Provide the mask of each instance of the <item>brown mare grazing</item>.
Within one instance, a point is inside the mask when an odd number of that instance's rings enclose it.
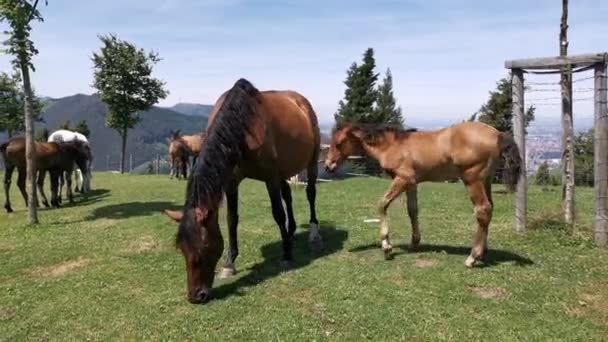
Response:
[[[380,235],[384,252],[388,259],[391,255],[392,247],[389,237],[389,227],[386,217],[387,210],[392,201],[404,191],[407,196],[407,207],[412,227],[411,246],[416,247],[420,241],[417,201],[417,184],[426,181],[443,181],[458,178],[462,179],[474,206],[478,224],[471,252],[465,262],[466,267],[472,267],[483,255],[487,247],[488,227],[491,221],[493,205],[491,189],[492,179],[500,158],[506,158],[506,174],[505,181],[508,188],[513,191],[517,184],[521,170],[521,161],[519,151],[514,141],[510,136],[482,123],[474,122],[466,122],[451,127],[435,131],[422,132],[386,127],[350,124],[346,124],[333,130],[331,145],[325,163],[327,170],[332,171],[349,156],[356,153],[365,153],[379,162],[381,166],[393,179],[391,186],[379,203],[378,209],[381,219],[381,228]]]
[[[174,171],[178,179],[180,178],[179,170],[181,170],[183,178],[187,178],[187,169],[190,157],[193,157],[193,165],[194,165],[199,154],[200,154],[202,142],[204,138],[204,133],[193,135],[181,135],[180,130],[178,130],[171,133],[169,149],[169,157],[172,169],[171,176],[172,177]]]
[[[317,167],[320,143],[320,135],[316,115],[307,99],[294,91],[259,91],[247,80],[241,79],[218,99],[211,113],[205,139],[198,161],[189,180],[186,203],[183,212],[165,210],[165,214],[174,220],[180,222],[175,242],[185,257],[187,272],[189,302],[200,303],[207,301],[213,284],[215,268],[223,250],[223,241],[218,222],[218,207],[225,191],[227,202],[227,218],[229,237],[229,248],[221,275],[228,276],[235,273],[235,260],[238,255],[237,231],[238,219],[238,185],[245,177],[265,182],[272,206],[272,212],[281,234],[283,250],[282,265],[289,265],[292,261],[292,241],[296,228],[296,224],[293,213],[291,191],[286,179],[306,168],[308,176],[307,197],[310,207],[310,221],[309,242],[314,246],[320,246],[321,242],[315,210]]]
[[[45,173],[49,171],[51,178],[51,204],[56,207],[59,207],[58,194],[59,179],[64,171],[72,171],[75,163],[77,164],[81,172],[86,172],[89,155],[85,146],[82,142],[74,141],[75,142],[52,143],[35,142],[36,154],[36,165],[38,172],[37,182],[38,190],[45,206],[49,206],[46,196],[43,189]],[[10,201],[9,193],[12,175],[15,168],[18,170],[18,179],[17,183],[27,207],[27,194],[25,190],[26,172],[25,147],[25,138],[18,137],[11,139],[0,146],[0,152],[3,158],[6,170],[4,179],[5,201],[5,208],[8,213],[13,211]],[[71,178],[68,178],[68,197],[72,202],[71,183]]]

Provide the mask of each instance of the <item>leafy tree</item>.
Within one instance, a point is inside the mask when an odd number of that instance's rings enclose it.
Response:
[[[141,120],[139,113],[148,109],[167,96],[168,92],[164,88],[164,82],[151,76],[154,65],[160,61],[158,54],[153,52],[146,52],[131,43],[119,39],[113,35],[99,37],[102,43],[102,47],[98,53],[94,53],[92,60],[94,64],[94,86],[99,92],[101,99],[108,106],[109,114],[106,121],[107,125],[117,131],[122,139],[120,171],[124,174],[127,134],[129,129],[133,128]]]
[[[47,142],[50,134],[47,128],[43,128],[40,130],[36,130],[35,135],[35,140],[38,142]]]
[[[86,137],[89,138],[91,133],[87,123],[86,120],[82,120],[78,122],[74,128],[74,132],[75,131],[82,134]]]
[[[490,92],[490,96],[487,102],[479,109],[478,120],[491,126],[503,132],[508,132],[513,135],[512,126],[512,80],[503,77],[497,84],[496,90]],[[525,128],[534,120],[535,106],[529,106],[525,113]]]
[[[547,162],[543,162],[539,167],[537,171],[535,176],[535,180],[536,184],[541,185],[549,185],[552,183],[548,165]]]
[[[23,82],[24,102],[24,125],[26,140],[26,191],[28,195],[28,224],[38,224],[36,192],[36,175],[34,133],[34,114],[35,110],[34,97],[30,80],[30,68],[33,72],[32,56],[36,55],[38,52],[30,38],[32,20],[39,21],[44,20],[37,8],[39,0],[28,1],[24,0],[0,0],[0,21],[7,23],[10,28],[6,32],[7,38],[2,44],[7,47],[7,52],[14,57],[12,62],[14,67],[20,71]]]
[[[403,119],[401,107],[396,105],[396,100],[393,93],[393,86],[392,75],[390,69],[387,69],[383,83],[378,88],[375,112],[375,119],[380,122],[403,127]]]
[[[574,176],[576,185],[582,185],[593,186],[594,182],[594,134],[593,129],[586,132],[581,133],[575,137],[574,144],[574,160],[575,174]]]
[[[6,131],[10,139],[16,133],[24,131],[25,127],[24,109],[25,105],[24,101],[25,97],[20,85],[21,79],[18,73],[11,75],[0,71],[0,131]],[[32,104],[33,108],[33,121],[42,121],[41,113],[44,104],[34,95]]]
[[[375,117],[374,106],[377,96],[377,92],[375,85],[379,75],[375,71],[375,62],[373,48],[369,48],[364,52],[362,64],[353,63],[347,72],[347,77],[344,83],[346,87],[344,99],[339,102],[339,108],[335,115],[335,119],[337,123],[348,122],[373,123],[379,122]]]

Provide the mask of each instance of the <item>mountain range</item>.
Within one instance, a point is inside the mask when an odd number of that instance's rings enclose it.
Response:
[[[93,166],[95,170],[118,170],[120,163],[120,152],[121,140],[119,134],[114,130],[106,126],[107,106],[95,95],[79,94],[57,99],[47,99],[47,104],[43,112],[43,118],[44,122],[36,124],[36,129],[41,129],[45,126],[51,133],[68,120],[73,125],[82,120],[86,120],[91,132],[89,139],[92,147],[94,157]],[[171,108],[155,107],[139,115],[142,119],[133,129],[128,132],[126,160],[127,168],[132,157],[134,167],[154,159],[159,155],[164,159],[167,155],[168,140],[171,130],[179,129],[183,134],[193,134],[202,131],[207,123],[207,114],[212,106],[192,104],[179,104]]]

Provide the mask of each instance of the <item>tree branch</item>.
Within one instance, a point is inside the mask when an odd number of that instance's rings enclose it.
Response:
[[[32,6],[31,12],[29,16],[28,17],[28,21],[27,19],[26,23],[29,23],[33,18],[36,12],[36,8],[38,4],[39,0],[35,0],[34,4]]]

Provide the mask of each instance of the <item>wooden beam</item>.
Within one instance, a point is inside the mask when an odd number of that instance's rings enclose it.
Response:
[[[564,220],[567,224],[574,225],[575,215],[575,201],[574,144],[573,110],[572,97],[572,75],[570,66],[565,66],[561,76],[562,116],[561,114],[562,124],[562,132],[561,136],[562,154],[562,205]]]
[[[512,93],[513,133],[514,139],[518,147],[521,159],[522,159],[521,172],[516,191],[515,216],[515,227],[518,232],[523,232],[526,228],[527,202],[527,187],[526,164],[525,141],[525,123],[524,90],[524,83],[523,70],[515,68],[512,72]]]
[[[505,68],[510,69],[560,69],[566,66],[570,66],[574,68],[591,65],[598,63],[606,63],[608,60],[608,53],[604,52],[604,53],[589,54],[579,55],[575,55],[560,57],[533,58],[529,59],[510,60],[505,62]]]
[[[606,246],[608,241],[608,211],[607,207],[608,185],[608,107],[607,103],[608,97],[607,64],[597,64],[595,68],[595,111],[594,134],[594,179],[595,209],[594,228],[595,244],[599,246]]]

